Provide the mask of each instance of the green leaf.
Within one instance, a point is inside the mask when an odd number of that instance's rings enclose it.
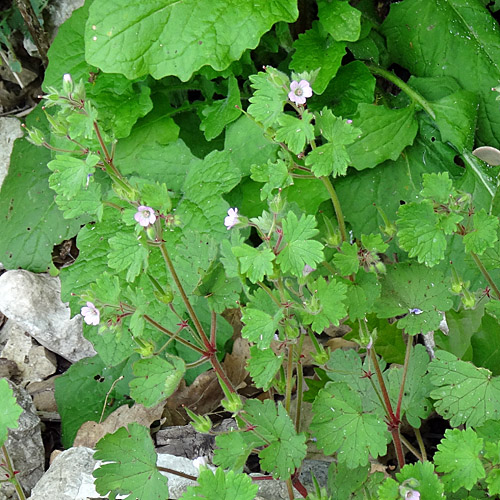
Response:
[[[218,468],[215,473],[208,469],[202,470],[197,480],[199,486],[188,486],[187,490],[180,499],[184,500],[188,500],[201,498],[209,500],[250,500],[254,499],[259,487],[247,474],[237,473],[231,471],[225,472],[222,468]]]
[[[306,157],[306,165],[311,166],[313,173],[318,177],[332,175],[335,177],[345,174],[350,161],[350,158],[345,146],[354,142],[361,132],[350,124],[338,117],[335,117],[331,111],[325,108],[316,116],[316,122],[322,134],[329,142],[312,150]]]
[[[241,112],[236,106],[241,107],[240,94],[237,80],[232,75],[228,80],[228,90],[227,99],[216,101],[211,105],[203,109],[202,113],[204,117],[201,123],[201,128],[204,132],[206,138],[209,142],[214,138],[220,135],[226,126],[238,118]]]
[[[146,184],[141,187],[141,201],[147,206],[153,207],[157,210],[165,214],[171,211],[172,205],[169,193],[166,184],[157,182],[154,184]]]
[[[359,170],[372,168],[388,159],[396,160],[406,146],[413,144],[419,126],[414,116],[415,111],[413,105],[400,109],[391,109],[381,106],[361,103],[358,107],[358,114],[353,120],[354,126],[362,130],[361,138],[347,148],[354,167]]]
[[[306,454],[306,436],[302,434],[297,434],[292,421],[281,403],[275,404],[274,401],[268,400],[262,402],[256,399],[250,399],[245,403],[244,410],[247,420],[256,427],[258,434],[269,443],[259,454],[262,469],[272,474],[274,478],[288,479],[301,464]]]
[[[147,268],[149,251],[146,246],[145,235],[143,231],[138,238],[134,233],[129,233],[122,231],[109,239],[110,252],[108,256],[108,266],[117,271],[127,270],[126,279],[131,283],[141,272]]]
[[[215,437],[216,447],[214,451],[214,457],[213,462],[221,467],[242,472],[250,453],[256,446],[261,446],[266,443],[254,434],[245,430],[239,431],[231,431],[225,434],[220,434]]]
[[[337,453],[337,459],[339,463],[345,463],[349,469],[368,464],[369,456],[376,458],[385,454],[390,437],[382,417],[371,413],[364,413],[362,404],[361,395],[342,382],[330,382],[319,393],[313,405],[313,419],[310,427],[312,433],[317,439],[317,445],[328,455]]]
[[[232,250],[233,254],[238,258],[241,273],[246,275],[253,284],[263,280],[266,275],[273,275],[273,262],[275,259],[275,255],[271,249],[267,248],[258,249],[245,244],[238,247],[233,247]]]
[[[383,241],[381,234],[371,234],[367,235],[363,234],[361,236],[361,240],[363,247],[371,253],[383,253],[388,249],[389,245]]]
[[[369,470],[368,466],[353,468],[347,468],[345,462],[332,462],[329,467],[328,472],[328,488],[333,497],[339,499],[347,499],[352,497],[352,493],[357,492],[365,483],[367,479]]]
[[[278,159],[274,164],[271,160],[268,160],[267,164],[256,165],[252,165],[251,170],[251,178],[257,182],[263,182],[265,183],[260,192],[260,199],[263,200],[274,197],[273,192],[275,189],[284,188],[294,183],[293,180],[288,171],[287,165],[282,159]]]
[[[307,142],[314,140],[314,126],[310,123],[313,117],[311,113],[305,111],[301,118],[302,119],[286,114],[280,115],[277,120],[280,126],[281,127],[277,129],[275,137],[276,141],[285,143],[293,153],[298,154],[304,151]]]
[[[1,188],[0,205],[0,260],[6,269],[22,268],[34,272],[45,272],[53,260],[51,254],[54,246],[73,237],[88,219],[84,217],[74,220],[65,220],[54,201],[54,192],[48,187],[49,170],[45,167],[52,157],[49,150],[35,146],[23,138],[16,140],[11,155],[9,169]],[[27,116],[26,123],[28,127],[35,126],[48,135],[48,125],[40,106]],[[29,198],[29,208],[25,205]]]
[[[302,276],[303,269],[306,264],[314,268],[316,264],[324,260],[323,251],[323,246],[320,242],[311,239],[320,232],[316,228],[316,221],[313,215],[301,215],[300,221],[291,210],[283,221],[283,238],[285,246],[278,255],[276,260],[280,265],[283,272],[289,272],[296,276]]]
[[[500,326],[499,322],[488,314],[485,314],[479,327],[470,331],[471,335],[471,343],[473,351],[473,356],[472,360],[476,366],[486,368],[492,371],[493,375],[500,375]]]
[[[57,205],[60,211],[63,212],[64,219],[70,219],[85,216],[94,216],[99,220],[102,216],[103,210],[101,190],[101,185],[91,181],[86,189],[79,189],[73,197],[67,197],[58,193],[55,199]]]
[[[342,40],[354,42],[358,40],[361,28],[360,24],[361,12],[349,5],[348,2],[340,0],[329,1],[325,0],[318,1],[318,16],[322,25],[337,42]]]
[[[260,72],[256,75],[251,75],[249,78],[251,82],[251,87],[255,90],[253,96],[249,98],[250,105],[247,112],[265,127],[270,127],[276,124],[278,118],[282,113],[284,105],[288,99],[287,92],[290,83],[288,77],[283,73],[267,65],[265,72]]]
[[[450,425],[456,426],[466,423],[471,427],[479,426],[489,419],[500,420],[500,378],[491,376],[491,372],[483,368],[477,368],[470,363],[458,360],[454,355],[445,351],[437,351],[435,359],[429,364],[429,370],[431,381],[437,388],[432,391],[430,397],[436,400],[435,407],[436,411],[445,418],[450,420]]]
[[[349,317],[350,321],[355,321],[364,317],[367,313],[372,311],[374,301],[380,296],[381,288],[375,273],[368,273],[364,270],[357,273],[354,283],[346,279],[347,289],[345,302],[349,310]],[[379,349],[379,345],[377,342],[377,352],[382,353]]]
[[[136,423],[130,423],[127,428],[121,427],[115,433],[107,435],[98,442],[96,446],[95,459],[107,462],[93,472],[96,489],[100,495],[106,495],[111,492],[111,498],[116,498],[116,494],[125,495],[124,499],[159,500],[167,500],[169,497],[166,477],[160,473],[156,465],[157,456],[150,435],[149,429]]]
[[[442,312],[452,308],[452,302],[449,297],[450,293],[441,272],[418,265],[412,264],[400,264],[400,265],[388,267],[387,273],[382,279],[382,295],[375,303],[374,309],[379,318],[387,318],[404,315],[397,323],[398,328],[405,329],[406,333],[412,335],[437,329],[442,319]]]
[[[399,243],[402,249],[408,252],[409,257],[417,257],[418,262],[430,267],[434,266],[443,260],[447,244],[445,236],[439,226],[439,220],[437,215],[434,211],[433,204],[430,200],[424,200],[420,203],[411,203],[401,206],[398,212],[398,221],[397,219]]]
[[[358,248],[356,244],[352,244],[352,245],[348,242],[343,242],[341,247],[341,251],[335,254],[333,258],[333,262],[343,276],[347,276],[351,274],[356,273],[359,269],[359,265]]]
[[[281,309],[273,315],[263,311],[248,306],[244,309],[241,321],[244,325],[242,331],[242,336],[250,341],[255,343],[259,349],[265,349],[269,348],[271,343],[278,328],[278,324],[284,314]]]
[[[107,367],[98,355],[91,358],[85,358],[72,365],[64,374],[55,380],[55,396],[61,420],[62,430],[62,442],[64,447],[71,447],[77,432],[81,425],[88,421],[98,422],[102,415],[104,419],[117,408],[129,402],[128,393],[128,383],[132,377],[131,366],[131,361],[122,363],[114,367]],[[125,379],[116,383],[122,374]]]
[[[432,200],[437,203],[444,204],[449,203],[451,198],[455,192],[452,181],[449,176],[449,172],[443,172],[439,173],[423,174],[423,188],[421,192],[421,195]]]
[[[473,149],[475,126],[478,109],[478,101],[477,97],[474,93],[464,90],[460,90],[452,94],[444,97],[438,101],[430,104],[435,113],[436,117],[436,121],[441,133],[442,142],[451,142],[460,151]]]
[[[493,247],[498,239],[497,229],[498,231],[499,221],[498,217],[492,215],[488,215],[484,209],[482,209],[474,215],[473,219],[474,229],[463,237],[466,252],[473,252],[479,255],[483,254],[486,249]]]
[[[485,470],[479,458],[483,449],[483,439],[479,438],[473,429],[469,428],[464,430],[454,429],[446,429],[444,438],[437,447],[438,449],[434,456],[434,461],[436,466],[437,472],[443,473],[442,480],[448,491],[455,492],[463,486],[469,491],[476,484],[479,479],[483,479],[486,475]]]
[[[131,397],[137,402],[147,407],[153,406],[162,400],[166,400],[176,389],[183,377],[186,370],[184,361],[180,358],[174,357],[169,357],[168,360],[156,356],[151,358],[140,359],[133,364],[133,371],[135,378],[129,384]]]
[[[417,483],[412,488],[420,494],[420,498],[428,500],[440,500],[444,497],[443,493],[444,487],[434,470],[432,462],[427,461],[425,462],[417,462],[414,464],[408,464],[403,467],[400,472],[396,473],[396,477],[399,483],[408,487],[413,483]],[[398,483],[389,477],[378,489],[378,498],[381,500],[396,500],[401,498],[401,496]]]
[[[500,147],[500,116],[498,112],[498,104],[492,95],[491,88],[500,78],[499,64],[491,62],[500,60],[500,34],[497,29],[497,22],[481,1],[463,2],[459,0],[449,0],[439,3],[439,8],[425,0],[405,0],[405,2],[391,7],[390,12],[383,25],[383,33],[387,38],[387,45],[392,61],[402,66],[415,76],[438,77],[454,77],[462,88],[480,97],[476,139],[479,143],[496,147]],[[457,125],[468,135],[470,123]],[[412,47],[419,47],[417,56],[414,50],[408,50]]]
[[[274,378],[282,363],[284,357],[282,354],[278,356],[270,349],[262,350],[255,346],[250,347],[250,357],[247,361],[247,368],[256,386],[266,391],[271,387]]]
[[[75,197],[79,191],[84,189],[85,185],[87,184],[88,176],[93,175],[94,171],[94,165],[88,164],[84,160],[66,155],[56,155],[56,158],[48,163],[47,167],[53,172],[49,179],[49,184],[51,188],[58,193],[69,198]]]
[[[8,428],[13,429],[18,428],[18,420],[23,411],[23,410],[17,403],[16,399],[13,395],[13,391],[10,387],[7,379],[3,378],[0,381],[0,401],[2,401],[0,412],[0,446],[4,444],[7,438],[8,432]]]
[[[328,35],[324,36],[321,31],[319,24],[314,22],[312,28],[299,35],[297,40],[293,44],[294,51],[289,67],[299,73],[302,72],[311,72],[319,69],[319,72],[312,86],[314,93],[318,94],[322,94],[330,81],[335,75],[341,65],[342,58],[345,54],[345,44],[334,40]]]
[[[325,279],[321,277],[314,282],[310,283],[308,287],[311,291],[312,298],[308,302],[315,304],[317,309],[311,313],[304,314],[303,320],[305,324],[311,324],[311,328],[317,333],[320,333],[332,324],[338,326],[341,319],[346,317],[347,311],[345,303],[347,286],[343,283],[337,281],[333,278],[327,283]]]
[[[170,0],[156,0],[146,3],[136,1],[125,5],[118,1],[98,0],[91,5],[85,32],[86,48],[86,60],[107,73],[121,73],[131,80],[150,73],[157,80],[168,75],[178,76],[182,81],[187,81],[195,71],[207,64],[217,71],[225,70],[232,61],[238,60],[246,49],[256,47],[261,36],[277,21],[293,22],[298,17],[297,6],[292,0],[274,1],[258,6],[253,1],[245,0],[229,6],[225,0],[206,1],[190,0],[181,3]]]

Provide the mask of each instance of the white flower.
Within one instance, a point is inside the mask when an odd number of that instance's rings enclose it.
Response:
[[[87,302],[85,306],[81,308],[81,313],[86,324],[91,325],[98,325],[100,320],[100,314],[98,310],[92,302]]]
[[[200,457],[197,457],[197,458],[193,460],[193,465],[199,470],[201,466],[206,466],[208,463],[208,458],[204,456]]]
[[[297,104],[302,105],[306,103],[306,99],[312,96],[312,90],[308,81],[306,80],[302,80],[299,82],[295,81],[291,81],[290,89],[291,89],[288,95],[289,100]]]
[[[421,309],[417,308],[411,308],[413,309],[409,309],[410,314],[419,315],[423,313],[423,311]]]
[[[406,500],[420,500],[420,494],[418,491],[410,489],[410,490],[406,492],[405,499]]]
[[[155,222],[156,218],[154,211],[151,207],[145,206],[139,206],[138,211],[134,216],[134,218],[141,226],[146,227]]]
[[[64,74],[63,79],[66,83],[70,83],[70,84],[72,83],[72,79],[70,74],[66,73],[68,74]]]
[[[224,220],[224,224],[227,228],[228,230],[235,226],[239,221],[238,209],[236,208],[230,208],[228,211],[228,216],[226,216]]]

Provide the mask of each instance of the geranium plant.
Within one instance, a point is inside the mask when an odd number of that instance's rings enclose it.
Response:
[[[221,406],[236,419],[238,429],[216,437],[215,472],[201,466],[198,481],[182,498],[254,498],[258,486],[242,472],[249,454],[257,454],[264,475],[286,482],[289,497],[327,498],[436,499],[500,494],[498,435],[500,423],[500,315],[497,169],[473,156],[474,146],[500,146],[500,110],[492,89],[500,77],[495,63],[500,37],[494,16],[479,2],[408,0],[392,5],[388,14],[365,2],[316,0],[297,7],[294,0],[270,1],[257,7],[253,1],[126,2],[92,1],[79,9],[60,31],[49,52],[42,104],[26,120],[27,138],[42,150],[21,141],[13,152],[11,170],[1,193],[7,239],[0,243],[4,265],[42,271],[49,267],[52,244],[77,234],[78,259],[60,271],[63,297],[85,319],[84,332],[99,354],[74,364],[55,384],[65,446],[70,446],[82,423],[104,417],[130,400],[150,407],[169,399],[183,379],[189,385],[202,371],[213,370],[225,395]],[[94,473],[98,492],[145,499],[169,498],[167,481],[159,468],[148,428],[133,423],[98,441],[96,457],[107,462]],[[243,399],[222,360],[231,349],[232,328],[225,318],[236,309],[241,316],[241,337],[250,343],[247,367],[253,385],[267,395],[261,399]],[[333,457],[328,484],[309,492],[298,476],[309,446]],[[16,202],[29,183],[43,186],[35,202],[44,210],[27,215]],[[436,414],[450,427],[433,450],[425,440],[423,429]],[[357,348],[333,349],[327,335],[342,327]],[[211,419],[186,408],[197,430],[211,431]],[[390,477],[369,468],[377,460],[394,465]],[[310,425],[304,423],[305,402],[311,403]],[[34,169],[29,179],[14,173]],[[98,383],[95,373],[107,373]]]

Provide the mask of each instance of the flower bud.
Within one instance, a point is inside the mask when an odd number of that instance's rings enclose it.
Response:
[[[185,411],[192,420],[191,424],[196,431],[201,433],[205,433],[205,434],[210,432],[212,428],[212,422],[208,416],[202,416],[196,414],[188,408],[184,407]]]
[[[462,293],[463,293],[462,298],[462,303],[465,309],[472,309],[476,306],[476,301],[475,297],[469,290],[465,289],[464,289]]]
[[[68,95],[72,93],[73,89],[73,82],[70,74],[66,73],[68,74],[64,74],[63,79],[63,91]]]
[[[28,140],[33,144],[37,146],[41,146],[44,144],[45,140],[41,131],[33,126],[30,130],[26,126],[26,129],[28,133]]]

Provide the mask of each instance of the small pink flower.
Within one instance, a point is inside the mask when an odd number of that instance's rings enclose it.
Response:
[[[92,302],[87,302],[85,306],[81,308],[81,313],[86,324],[91,325],[98,325],[100,320],[100,314],[98,310]]]
[[[197,458],[193,460],[193,465],[199,470],[201,466],[206,466],[208,463],[208,458],[204,456],[200,456],[202,457],[197,457]]]
[[[316,270],[310,266],[306,264],[303,269],[302,274],[303,277],[305,277],[307,276]]]
[[[228,211],[228,216],[226,216],[224,220],[224,224],[227,228],[228,230],[235,226],[239,221],[238,209],[236,208],[230,208]]]
[[[290,88],[291,90],[288,95],[289,100],[299,105],[302,105],[306,103],[306,99],[312,96],[313,93],[309,83],[307,80],[302,80],[298,82],[294,80],[291,83]]]
[[[141,226],[146,227],[155,222],[156,218],[154,211],[151,207],[145,206],[139,206],[138,211],[134,216],[134,218]]]
[[[410,489],[410,490],[406,492],[405,499],[406,500],[420,500],[420,494],[418,491]]]

